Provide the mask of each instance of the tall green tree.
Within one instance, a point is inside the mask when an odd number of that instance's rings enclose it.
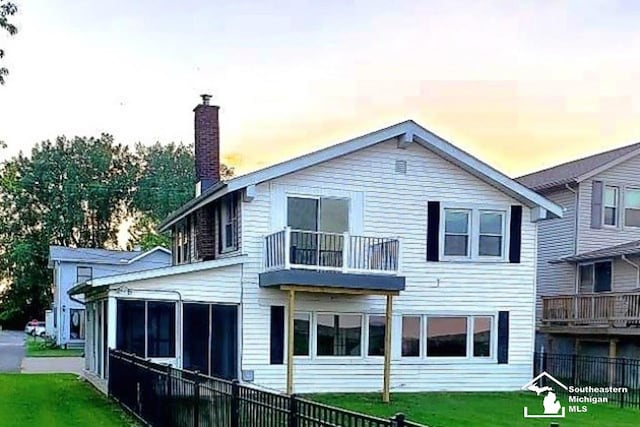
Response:
[[[0,320],[16,326],[32,317],[41,317],[50,300],[51,277],[47,265],[48,248],[50,244],[77,247],[116,247],[118,228],[130,211],[139,171],[135,155],[124,145],[116,144],[110,135],[104,134],[97,138],[58,138],[54,141],[43,141],[33,149],[30,158],[21,154],[4,163],[0,171],[0,267],[0,279],[11,284],[0,297]]]
[[[140,170],[140,178],[136,186],[135,195],[133,199],[133,210],[135,221],[130,230],[130,236],[129,247],[138,246],[145,250],[157,246],[169,247],[169,238],[165,235],[161,235],[156,232],[157,225],[172,212],[195,196],[195,174],[193,146],[173,143],[165,144],[156,143],[150,146],[136,145],[136,152],[139,158]],[[231,178],[234,172],[233,168],[221,164],[221,178],[225,180]]]
[[[10,18],[15,15],[19,11],[16,5],[10,1],[4,0],[0,0],[0,29],[5,31],[12,36],[18,33],[18,29],[15,25],[10,22]],[[0,67],[0,84],[5,84],[5,77],[10,72],[4,67]],[[0,59],[4,58],[4,50],[0,47]]]

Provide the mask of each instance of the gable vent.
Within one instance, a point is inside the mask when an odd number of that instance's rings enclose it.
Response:
[[[407,162],[404,160],[396,160],[395,163],[395,172],[399,174],[406,174],[407,172]]]

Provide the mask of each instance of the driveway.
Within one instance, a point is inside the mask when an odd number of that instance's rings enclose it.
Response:
[[[0,372],[20,372],[22,360],[24,356],[24,341],[25,335],[23,331],[0,331]]]

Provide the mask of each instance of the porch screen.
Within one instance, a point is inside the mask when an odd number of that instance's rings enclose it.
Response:
[[[171,302],[141,301],[137,300],[117,300],[117,317],[116,348],[143,357],[175,357],[175,303]]]
[[[175,357],[175,304],[164,302],[147,302],[147,357]]]
[[[145,357],[145,301],[117,300],[117,322],[116,345],[119,350]]]

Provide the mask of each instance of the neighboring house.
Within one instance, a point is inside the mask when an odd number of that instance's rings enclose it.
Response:
[[[53,294],[52,315],[47,316],[47,330],[51,332],[57,344],[63,346],[83,346],[86,337],[85,320],[85,307],[82,301],[69,296],[68,292],[74,285],[85,282],[94,278],[156,268],[171,264],[171,252],[163,248],[155,248],[146,252],[136,251],[121,251],[87,248],[73,248],[58,246],[49,246],[49,266],[53,271]]]
[[[520,177],[518,181],[563,207],[564,218],[544,222],[539,225],[537,275],[539,350],[543,345],[547,351],[577,353],[590,355],[640,357],[640,218],[640,142]]]
[[[71,295],[85,295],[89,309],[103,310],[102,324],[95,326],[97,345],[132,352],[149,359],[226,378],[236,378],[276,389],[299,392],[343,391],[516,390],[530,379],[533,363],[536,235],[538,221],[562,215],[562,209],[410,120],[225,182],[219,180],[218,107],[209,105],[207,96],[195,109],[196,197],[168,217],[159,228],[172,233],[174,266],[107,278],[97,278],[71,289]]]

